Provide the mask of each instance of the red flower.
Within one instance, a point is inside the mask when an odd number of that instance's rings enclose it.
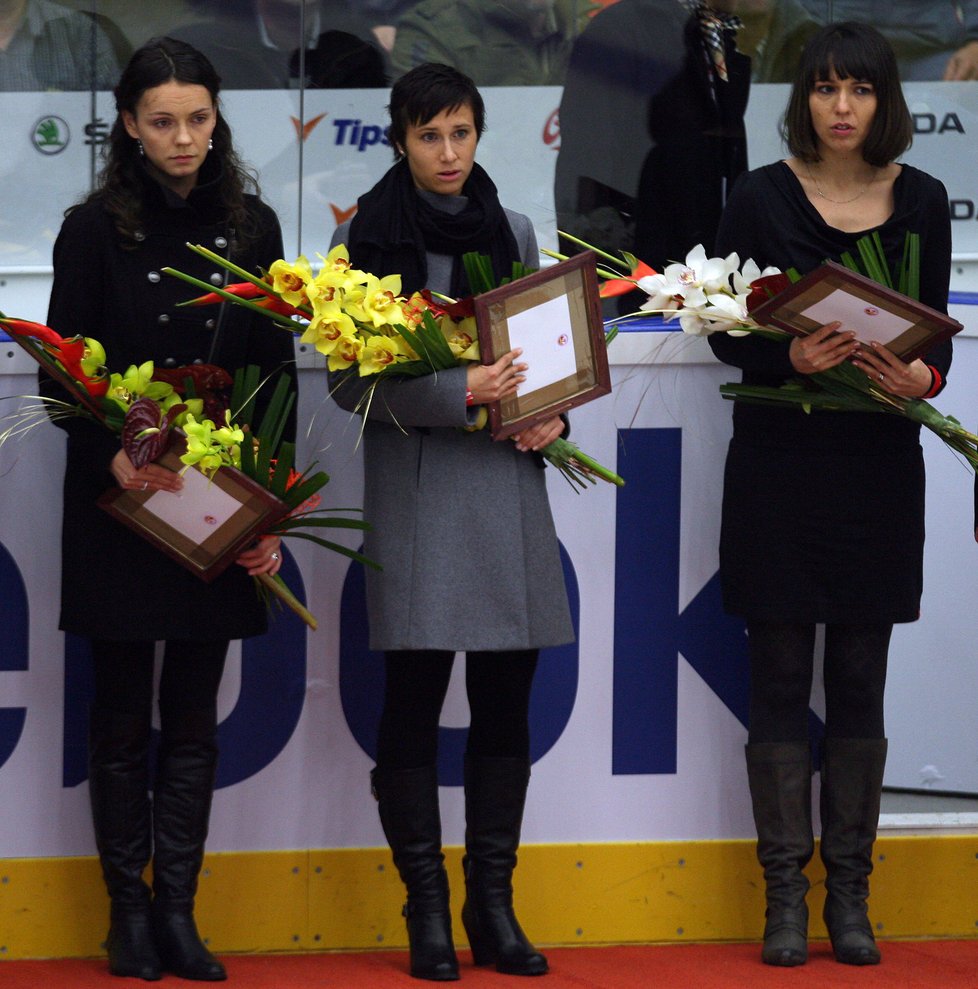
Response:
[[[20,336],[26,336],[38,339],[44,344],[53,347],[57,347],[63,342],[63,338],[53,330],[45,325],[24,320],[0,317],[0,323],[13,333]]]
[[[610,298],[626,294],[637,288],[635,282],[644,277],[656,274],[655,270],[642,261],[638,261],[636,267],[632,270],[630,278],[616,278],[605,281],[600,287],[599,294],[601,298]]]
[[[791,282],[788,276],[783,273],[777,273],[759,278],[751,283],[751,291],[746,301],[748,313],[775,296],[779,294],[790,286]]]
[[[255,301],[261,307],[273,312],[288,316],[301,315],[301,311],[271,293],[270,286],[267,290],[262,287],[251,282],[243,282],[224,286],[223,290],[239,298]],[[214,291],[187,301],[185,305],[201,306],[217,304],[224,301],[223,297]]]

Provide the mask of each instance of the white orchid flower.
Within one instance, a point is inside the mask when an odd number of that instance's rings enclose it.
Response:
[[[644,277],[636,282],[637,287],[648,295],[648,299],[639,308],[644,311],[663,313],[666,319],[673,318],[677,307],[674,289],[667,281],[664,274],[658,273],[653,275]]]
[[[737,293],[749,293],[751,284],[760,278],[781,273],[780,269],[774,266],[769,266],[761,270],[751,257],[744,262],[742,270],[733,272],[733,280],[734,288]]]

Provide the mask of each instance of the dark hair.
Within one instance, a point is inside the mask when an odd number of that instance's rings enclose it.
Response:
[[[483,99],[472,79],[452,67],[438,63],[424,63],[411,70],[397,80],[392,89],[388,109],[391,119],[387,134],[393,149],[395,159],[400,158],[409,125],[424,125],[444,110],[454,110],[467,105],[472,111],[477,137],[481,137],[485,130],[485,109]]]
[[[868,25],[852,21],[826,25],[808,40],[802,52],[781,126],[782,137],[793,155],[808,163],[820,160],[808,100],[817,81],[828,79],[833,71],[839,79],[865,80],[873,85],[877,98],[877,109],[861,152],[866,162],[879,168],[895,160],[910,147],[913,135],[913,123],[901,87],[896,59],[892,47],[876,29]]]
[[[230,129],[220,110],[220,77],[207,57],[188,43],[168,37],[158,37],[151,40],[135,51],[123,71],[114,92],[117,114],[104,153],[105,163],[99,176],[98,188],[88,199],[99,197],[115,220],[116,227],[125,240],[134,242],[139,229],[143,204],[143,166],[136,141],[128,135],[123,118],[124,111],[134,115],[145,91],[172,81],[205,87],[215,104],[216,122],[212,137],[212,154],[220,160],[219,196],[238,245],[253,238],[257,233],[245,205],[245,190],[249,189],[260,195],[256,177],[246,169],[234,148]]]

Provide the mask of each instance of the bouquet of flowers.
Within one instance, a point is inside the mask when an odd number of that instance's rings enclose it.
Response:
[[[416,293],[409,298],[402,296],[400,275],[378,276],[353,268],[345,245],[333,247],[316,273],[304,255],[293,261],[276,260],[262,277],[256,277],[201,245],[187,246],[243,280],[221,290],[171,267],[162,270],[207,292],[184,305],[208,305],[224,300],[260,311],[326,356],[329,370],[343,370],[357,366],[360,376],[373,376],[379,381],[383,375],[416,376],[429,374],[481,359],[471,300],[435,299],[430,292]],[[621,486],[624,480],[592,459],[567,440],[559,437],[540,452],[575,486],[582,489],[599,478]],[[475,254],[464,258],[473,290],[479,292],[494,287],[488,261]],[[487,411],[483,408],[472,430],[485,427]],[[511,277],[518,278],[530,270],[515,263]],[[369,404],[373,391],[372,387],[363,398]]]
[[[260,422],[255,421],[255,398],[263,383],[257,366],[242,368],[233,377],[215,365],[197,365],[169,370],[156,369],[151,361],[129,368],[123,373],[108,371],[105,349],[95,338],[63,338],[46,325],[0,316],[0,324],[65,390],[73,402],[42,396],[39,403],[15,414],[15,423],[0,434],[0,441],[22,434],[47,417],[89,416],[120,436],[123,446],[136,469],[163,456],[176,435],[184,436],[186,450],[179,458],[184,470],[195,469],[212,478],[221,469],[238,470],[282,502],[282,510],[263,534],[303,538],[369,565],[377,565],[351,549],[303,529],[345,528],[366,529],[365,521],[335,515],[336,510],[322,508],[319,492],[330,478],[311,466],[302,472],[294,468],[294,444],[282,440],[283,428],[296,398],[286,377],[279,377]],[[285,602],[314,630],[317,621],[291,592],[279,574],[255,577],[263,591]]]
[[[750,314],[801,277],[793,268],[784,273],[774,267],[761,270],[751,258],[741,264],[736,252],[724,258],[709,258],[701,244],[691,249],[684,262],[671,263],[659,274],[625,253],[621,259],[598,251],[609,267],[602,272],[614,289],[607,294],[619,294],[639,288],[649,296],[637,312],[621,317],[621,322],[648,312],[663,314],[666,321],[677,319],[684,333],[700,336],[722,331],[734,336],[753,334],[784,340],[786,332],[758,323]],[[848,362],[775,387],[727,383],[719,389],[725,398],[748,402],[834,410],[875,412],[903,416],[931,430],[978,473],[978,436],[963,428],[956,418],[945,415],[924,399],[894,395],[880,386]],[[878,235],[868,235],[857,242],[858,258],[847,253],[841,259],[844,266],[914,299],[919,296],[919,236],[908,233],[902,262],[896,280],[892,278]],[[591,246],[565,235],[585,247]]]

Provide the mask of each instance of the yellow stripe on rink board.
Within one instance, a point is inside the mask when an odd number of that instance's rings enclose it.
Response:
[[[545,945],[758,940],[763,926],[763,883],[751,840],[532,846],[522,848],[516,878],[516,902],[521,921],[534,940]],[[197,922],[217,952],[307,951],[406,946],[401,887],[387,848],[208,854],[198,893]],[[881,937],[974,937],[978,931],[978,835],[890,836],[877,841],[870,914]],[[81,957],[101,954],[109,907],[96,860],[89,858],[0,860],[0,958]],[[460,848],[447,849],[457,941],[465,943],[458,915],[464,895]],[[820,917],[824,874],[817,860],[808,868],[813,887],[809,897],[812,937],[825,936]]]

